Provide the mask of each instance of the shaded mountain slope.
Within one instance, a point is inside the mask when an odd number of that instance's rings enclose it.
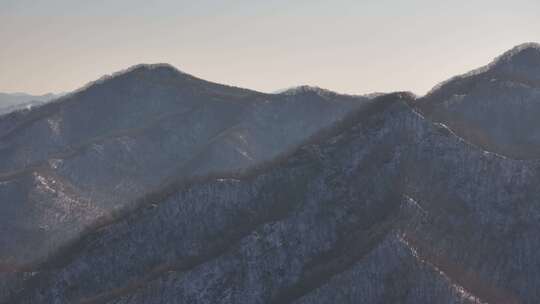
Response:
[[[518,46],[498,58],[488,66],[464,75],[453,78],[437,87],[425,96],[415,102],[415,106],[430,119],[446,124],[459,135],[479,145],[487,150],[519,159],[535,159],[540,158],[540,105],[540,45],[531,43]]]
[[[0,265],[18,268],[44,256],[50,251],[75,236],[98,218],[104,216],[173,180],[215,172],[236,170],[257,164],[293,148],[312,134],[331,124],[362,104],[367,98],[334,94],[330,96],[307,92],[290,95],[280,94],[272,95],[211,83],[183,73],[168,65],[141,65],[91,84],[80,90],[55,101],[30,110],[14,112],[0,117],[0,201],[0,230],[4,236],[0,240]]]
[[[173,183],[140,201],[137,209],[129,210],[68,246],[34,269],[36,273],[22,283],[20,291],[11,293],[6,303],[373,303],[533,303],[539,298],[537,271],[540,261],[534,250],[540,246],[536,233],[540,227],[540,194],[535,190],[539,181],[540,163],[535,161],[517,161],[486,152],[462,140],[442,125],[433,124],[411,109],[412,96],[401,93],[380,97],[369,102],[332,128],[321,133],[290,155],[242,173],[208,177],[182,183]]]
[[[166,65],[140,66],[93,84],[54,103],[0,117],[0,233],[0,303],[114,303],[119,304],[164,303],[536,303],[540,295],[540,261],[538,257],[540,222],[540,161],[536,159],[536,107],[540,76],[540,47],[527,43],[505,54],[486,67],[442,84],[419,100],[405,92],[367,98],[342,95],[316,88],[300,87],[277,94],[266,94],[205,82]]]

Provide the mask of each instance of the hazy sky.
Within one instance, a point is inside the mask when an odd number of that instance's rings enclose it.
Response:
[[[499,54],[520,43],[540,40],[540,0],[458,0],[448,1],[426,0],[339,0],[327,1],[309,0],[230,0],[226,1],[196,0],[185,1],[119,0],[0,0],[0,91],[38,93],[68,91],[73,90],[92,80],[139,63],[168,62],[186,72],[208,80],[269,92],[300,84],[315,85],[345,93],[365,93],[379,91],[409,90],[422,94],[442,80],[485,64]]]

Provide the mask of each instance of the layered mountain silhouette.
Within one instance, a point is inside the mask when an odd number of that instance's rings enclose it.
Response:
[[[26,264],[40,258],[99,218],[176,179],[242,169],[272,158],[293,148],[318,130],[333,123],[351,110],[361,105],[367,98],[341,95],[306,89],[290,94],[269,95],[207,82],[183,73],[168,65],[142,65],[94,83],[75,93],[35,109],[15,112],[0,118],[0,195],[3,201],[0,225],[8,236],[1,241],[0,260],[8,264]]]
[[[540,68],[537,44],[526,44],[513,49],[482,70],[447,81],[422,98],[403,92],[368,97],[343,95],[307,85],[271,95],[207,82],[165,65],[141,65],[99,81],[51,103],[0,117],[0,234],[0,303],[473,303],[535,303],[540,296],[540,259],[537,255],[540,227],[540,164],[535,146],[535,121],[527,118],[535,107]]]
[[[0,114],[3,114],[26,108],[29,108],[52,100],[61,96],[63,94],[54,94],[50,93],[42,95],[32,95],[24,93],[12,93],[14,94],[6,93],[0,93]]]

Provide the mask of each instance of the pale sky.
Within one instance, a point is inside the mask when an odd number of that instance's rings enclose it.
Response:
[[[36,94],[74,90],[97,78],[139,63],[170,63],[183,71],[208,80],[268,92],[302,84],[314,85],[344,93],[356,94],[405,90],[422,94],[438,83],[450,77],[486,64],[498,55],[516,45],[525,42],[540,41],[540,0],[458,0],[448,1],[426,0],[297,0],[178,0],[174,1],[128,0],[0,0],[0,92],[24,92]]]

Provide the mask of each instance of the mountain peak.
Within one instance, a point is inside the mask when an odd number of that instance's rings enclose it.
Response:
[[[153,76],[160,75],[165,77],[186,76],[194,77],[190,75],[181,71],[172,65],[167,63],[156,63],[154,64],[138,64],[130,67],[126,69],[122,70],[109,74],[104,75],[96,80],[92,81],[81,87],[68,95],[73,95],[85,91],[90,88],[107,82],[110,80],[136,75],[145,76]]]
[[[172,65],[168,63],[162,63],[148,64],[144,63],[142,64],[138,64],[128,68],[125,70],[115,73],[116,74],[123,74],[128,73],[134,71],[171,71],[180,74],[186,74],[178,69]]]
[[[536,72],[540,65],[540,43],[528,42],[516,46],[497,57],[489,64],[483,67],[479,68],[458,77],[472,76],[491,71],[499,71],[514,72],[517,70],[527,70],[534,69]]]
[[[508,64],[517,65],[521,66],[540,65],[540,43],[525,43],[517,46],[506,52],[494,61],[494,65]]]
[[[290,95],[295,95],[309,93],[314,93],[318,95],[337,94],[335,92],[315,86],[305,85],[301,85],[299,86],[291,87],[286,89],[280,90],[275,93],[279,94]]]
[[[521,83],[525,85],[540,86],[540,44],[536,43],[526,43],[515,47],[502,55],[491,64],[488,71],[493,73],[494,78],[498,78]]]
[[[476,78],[486,76],[490,81],[493,79],[503,79],[520,82],[527,84],[536,84],[540,83],[540,43],[529,42],[518,45],[497,57],[489,64],[461,75],[455,76],[447,80],[440,83],[430,90],[425,96],[431,96],[451,87],[462,86],[464,82],[474,82]]]
[[[114,73],[110,75],[106,75],[99,79],[108,79],[120,77],[133,74],[152,75],[177,76],[182,75],[189,75],[181,71],[172,65],[167,63],[157,63],[155,64],[138,64],[130,67],[124,70],[119,71]]]

